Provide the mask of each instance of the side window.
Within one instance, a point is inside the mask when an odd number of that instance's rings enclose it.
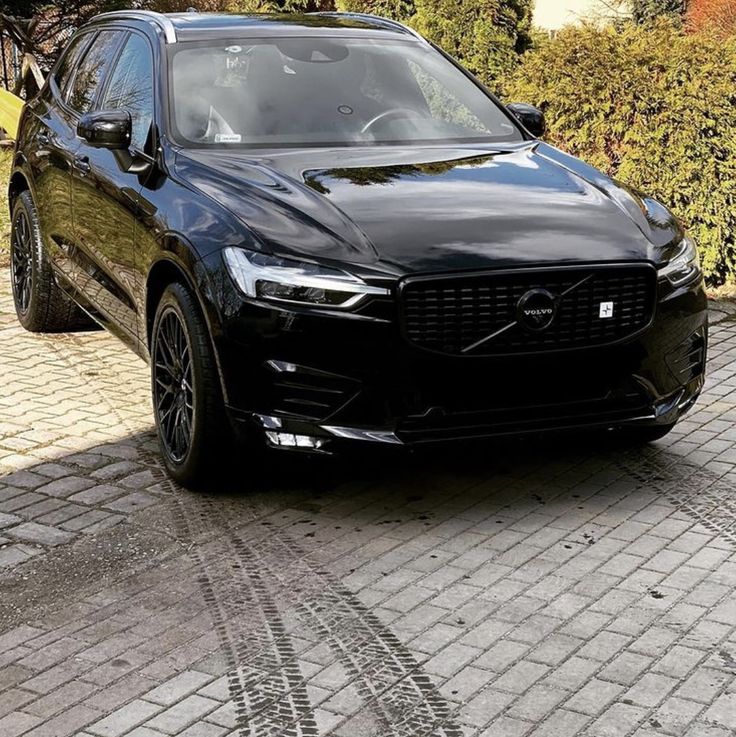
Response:
[[[131,146],[143,151],[153,119],[154,106],[153,83],[153,61],[151,49],[147,41],[137,34],[131,33],[119,57],[100,106],[101,110],[126,109],[132,114],[132,129]]]
[[[77,69],[67,101],[74,110],[80,113],[87,113],[91,108],[99,86],[112,59],[117,45],[122,35],[120,31],[102,31],[98,35],[83,58]]]
[[[90,38],[90,34],[86,33],[78,36],[70,43],[59,64],[54,75],[54,80],[59,90],[63,93],[65,93],[73,72]]]

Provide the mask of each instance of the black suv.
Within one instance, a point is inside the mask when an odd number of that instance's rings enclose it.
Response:
[[[528,104],[503,105],[441,50],[398,22],[356,14],[237,16],[124,11],[101,15],[76,32],[41,92],[23,112],[9,192],[12,211],[12,277],[18,317],[29,331],[64,331],[92,316],[151,363],[154,411],[163,457],[171,476],[185,484],[200,482],[235,437],[295,451],[327,452],[346,440],[399,445],[593,426],[621,430],[642,441],[661,438],[694,403],[703,385],[707,335],[706,301],[696,248],[667,208],[541,141],[543,115]]]

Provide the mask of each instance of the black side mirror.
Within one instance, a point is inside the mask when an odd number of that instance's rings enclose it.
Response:
[[[111,111],[100,111],[84,114],[80,119],[77,126],[77,135],[94,147],[115,150],[126,150],[130,147],[132,124],[130,113],[124,110],[113,110]]]
[[[526,129],[530,133],[535,137],[539,138],[543,136],[546,130],[546,125],[544,115],[541,110],[527,103],[512,103],[506,106],[508,109]]]

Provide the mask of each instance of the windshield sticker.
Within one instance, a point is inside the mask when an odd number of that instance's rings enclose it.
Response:
[[[215,143],[240,143],[242,138],[241,134],[229,133],[219,133],[214,135]]]

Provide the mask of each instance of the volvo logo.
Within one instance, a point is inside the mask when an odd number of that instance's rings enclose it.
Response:
[[[516,309],[517,320],[520,325],[530,331],[537,332],[547,329],[554,320],[557,310],[557,300],[554,295],[545,289],[536,288],[528,291],[519,299]]]

